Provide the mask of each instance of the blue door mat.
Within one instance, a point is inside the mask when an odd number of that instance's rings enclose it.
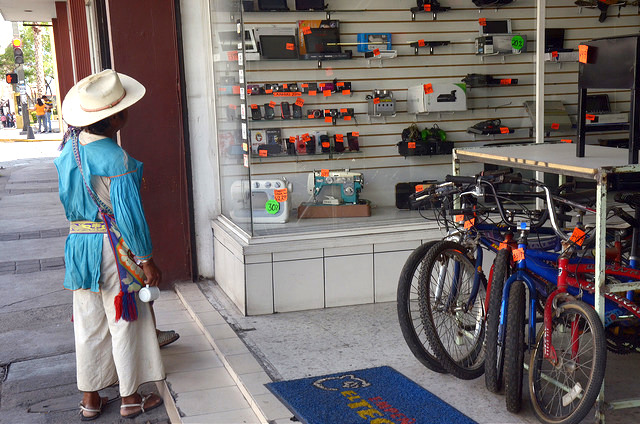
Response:
[[[309,424],[468,424],[476,422],[392,368],[385,366],[287,381],[268,383],[267,388],[284,403],[302,423]]]

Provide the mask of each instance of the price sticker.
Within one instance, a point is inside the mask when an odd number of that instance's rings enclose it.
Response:
[[[587,45],[580,45],[578,46],[579,54],[579,62],[585,64],[589,63],[588,62],[588,52],[589,46]]]
[[[518,35],[511,37],[511,44],[513,49],[516,50],[521,50],[524,46],[524,40],[522,36]]]
[[[421,185],[416,185],[415,187],[415,191],[416,193],[420,192],[424,190],[424,186],[420,184]]]
[[[429,84],[424,84],[423,87],[424,93],[427,94],[433,93],[433,88],[431,83],[427,83]]]
[[[524,250],[521,248],[517,248],[519,249],[514,249],[512,252],[513,261],[516,262],[523,260],[525,257]]]
[[[416,147],[416,142],[408,142],[408,148],[411,149],[415,149]]]
[[[251,104],[250,108],[254,110],[258,109],[258,105],[256,104]]]
[[[343,119],[346,121],[350,121],[352,120],[352,116],[348,115],[345,115]]]
[[[308,119],[314,119],[315,118],[313,114],[308,114]]]
[[[551,129],[556,130],[558,130],[560,127],[559,123],[552,123],[551,125]]]
[[[324,121],[327,123],[331,123],[333,122],[333,118],[330,116],[325,116]]]
[[[275,189],[274,192],[274,199],[278,202],[286,202],[288,197],[288,192],[287,188],[282,188],[284,189]]]
[[[467,230],[473,227],[475,223],[475,218],[473,218],[464,222],[464,229],[468,229]]]
[[[336,134],[335,137],[336,141],[339,142],[344,142],[344,135],[342,134]]]
[[[572,140],[570,139],[561,139],[561,142],[567,143],[571,144],[572,142]]]
[[[499,245],[499,246],[498,250],[502,250],[508,248],[508,243],[502,242]]]
[[[315,90],[311,90],[307,93],[311,96],[315,96],[317,95],[317,91]]]
[[[304,88],[308,88],[309,86],[309,84],[308,83],[305,83],[301,84],[301,87]]]
[[[258,152],[260,157],[267,157],[268,155],[268,151],[266,150],[259,150],[259,152]]]
[[[512,83],[512,79],[501,79],[500,81],[500,85],[511,85]]]
[[[464,221],[464,215],[455,215],[454,220],[455,218],[455,222],[460,222]]]
[[[295,143],[296,141],[296,137],[294,136],[290,136],[289,138],[289,142],[291,143]]]
[[[227,53],[227,57],[229,61],[234,61],[238,60],[238,51],[230,51],[228,52]]]
[[[237,110],[237,105],[233,104],[230,104],[229,107],[232,110]]]
[[[268,89],[266,90],[265,91],[266,94],[271,94],[273,93],[273,89]]]
[[[380,103],[380,99],[377,97],[373,99],[373,104],[378,104]]]
[[[424,4],[424,11],[429,12],[431,11],[431,4]]]
[[[270,101],[269,105],[272,109],[273,108],[276,106],[276,102],[274,101]]]
[[[324,97],[330,97],[332,94],[330,90],[323,90],[323,93]]]
[[[329,170],[327,169],[321,169],[321,176],[324,177],[328,177],[329,175]]]
[[[420,39],[419,41],[418,39],[418,46],[423,47],[425,46],[425,41],[424,39]]]
[[[348,113],[348,110],[345,108],[341,108],[340,111],[340,113],[344,114]]]
[[[480,26],[486,26],[486,18],[479,18],[479,22],[478,20]]]
[[[380,55],[380,51],[379,48],[377,48],[373,50],[373,52],[374,56],[378,56]]]
[[[224,92],[228,91],[227,90],[227,87],[219,87],[219,91]]]
[[[338,87],[344,87],[345,85],[345,83],[343,82],[339,82],[335,85]]]
[[[304,35],[308,35],[312,33],[312,31],[310,27],[306,26],[302,28],[302,32]]]
[[[271,199],[266,202],[265,207],[266,212],[273,215],[278,213],[280,209],[280,205],[278,201],[274,199]]]
[[[352,132],[352,136],[355,137],[359,137],[359,132]]]
[[[289,84],[285,83],[282,85],[283,89],[288,89],[288,85]]]
[[[551,55],[553,58],[558,58],[559,55],[557,51],[553,51],[552,50]]]
[[[570,238],[570,242],[571,241],[577,244],[578,246],[582,246],[584,242],[586,233],[582,230],[576,227],[574,229]]]
[[[596,118],[596,116],[592,114],[586,114],[585,118],[587,119],[585,120],[594,121]]]
[[[342,95],[351,95],[351,90],[349,89],[344,89],[346,90],[342,90]]]
[[[233,86],[232,89],[232,93],[235,94],[240,94],[241,90],[241,87],[239,86]]]
[[[310,141],[310,135],[307,133],[306,133],[301,136],[302,141],[306,142]]]
[[[323,90],[325,86],[325,83],[319,83],[318,86],[321,90]]]
[[[295,45],[292,43],[286,43],[286,49],[291,51],[295,49]]]
[[[322,142],[321,145],[324,148],[329,148],[330,146],[330,142]]]
[[[500,130],[501,134],[509,134],[509,128],[507,127],[500,127]]]
[[[326,116],[331,114],[331,110],[329,109],[325,109],[324,111],[324,115]]]

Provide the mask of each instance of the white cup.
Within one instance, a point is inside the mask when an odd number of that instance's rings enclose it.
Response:
[[[143,302],[147,303],[155,300],[159,298],[160,293],[160,289],[157,287],[151,287],[147,284],[145,288],[144,286],[139,292],[139,299]]]

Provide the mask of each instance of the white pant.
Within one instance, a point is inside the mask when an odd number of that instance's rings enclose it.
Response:
[[[120,291],[120,284],[113,252],[106,234],[104,235],[101,270],[100,293],[94,293],[88,290],[75,290],[73,296],[73,309],[77,371],[77,381],[79,390],[85,392],[97,391],[119,382],[120,395],[124,397],[134,394],[140,385],[146,382],[164,380],[164,371],[154,324],[149,305],[136,298],[138,314],[137,320],[130,322],[122,320],[115,322],[115,313],[114,298]]]

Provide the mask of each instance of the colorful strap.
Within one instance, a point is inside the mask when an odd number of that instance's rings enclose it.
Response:
[[[69,234],[103,234],[107,233],[107,229],[104,222],[80,221],[72,221],[70,223]]]

